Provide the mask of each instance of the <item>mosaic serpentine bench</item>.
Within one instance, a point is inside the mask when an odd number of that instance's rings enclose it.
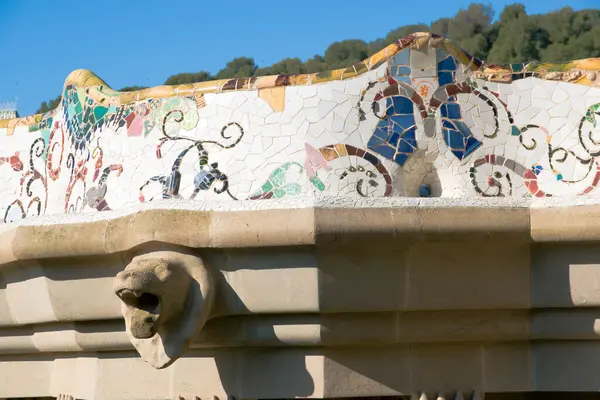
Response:
[[[540,391],[597,392],[600,351],[596,318],[600,315],[600,198],[596,188],[600,180],[600,58],[553,64],[534,63],[494,65],[478,60],[440,36],[421,33],[402,38],[368,59],[348,68],[315,74],[232,79],[119,93],[91,72],[79,69],[68,76],[59,108],[44,114],[0,122],[0,398],[55,396],[86,399],[259,398],[398,396],[471,399]]]

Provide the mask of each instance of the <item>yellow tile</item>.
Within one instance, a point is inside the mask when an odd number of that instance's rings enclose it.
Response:
[[[284,110],[285,104],[285,87],[279,85],[279,87],[260,89],[258,93],[260,98],[266,101],[271,107],[273,111],[280,112]]]

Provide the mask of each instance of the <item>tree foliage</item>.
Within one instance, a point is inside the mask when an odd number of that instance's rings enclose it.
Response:
[[[140,86],[135,85],[131,86],[126,86],[118,90],[121,92],[128,92],[140,90],[146,89],[149,87],[145,86]]]
[[[177,85],[198,82],[208,81],[212,79],[211,73],[204,71],[200,71],[195,73],[181,73],[171,76],[165,81],[164,85]]]
[[[370,56],[395,41],[412,33],[430,31],[450,38],[458,45],[476,57],[495,63],[510,63],[530,61],[556,62],[593,57],[600,57],[600,8],[575,11],[568,6],[549,13],[528,15],[524,4],[518,3],[507,5],[500,13],[498,18],[494,19],[496,14],[490,5],[479,3],[472,3],[465,9],[460,9],[454,17],[441,18],[428,24],[422,23],[398,27],[384,37],[368,42],[357,39],[344,40],[331,44],[322,55],[315,55],[304,62],[298,58],[287,58],[269,66],[258,66],[252,57],[236,57],[214,75],[202,70],[195,73],[181,73],[171,76],[164,83],[168,85],[178,85],[217,79],[284,74],[312,73],[350,66]],[[61,97],[42,103],[38,112],[44,112],[56,107],[60,101]],[[121,90],[137,90],[144,87],[132,86]]]
[[[324,60],[329,69],[334,69],[348,67],[368,57],[368,44],[362,40],[353,39],[334,43],[327,48],[324,55]]]
[[[41,113],[45,113],[55,108],[60,104],[62,98],[63,97],[59,95],[59,96],[55,98],[48,101],[43,101],[38,109],[37,108],[36,114]]]
[[[253,58],[243,57],[238,57],[227,63],[226,66],[215,75],[215,79],[237,78],[242,77],[250,77],[254,75],[258,67],[255,63]]]

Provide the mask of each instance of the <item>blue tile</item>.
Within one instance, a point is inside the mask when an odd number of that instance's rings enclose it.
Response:
[[[450,55],[443,49],[437,48],[436,51],[436,59],[438,62],[438,63],[448,57]]]
[[[412,114],[404,115],[394,115],[390,117],[391,122],[395,123],[395,124],[400,126],[403,130],[405,130],[415,125],[415,121],[414,114],[410,113]]]
[[[392,64],[401,65],[408,65],[409,63],[409,49],[405,49],[393,57]]]
[[[409,76],[404,76],[394,75],[392,76],[396,81],[401,82],[403,82],[409,85],[411,84],[411,81]]]
[[[388,159],[393,160],[402,166],[411,154],[415,152],[417,147],[415,119],[412,100],[402,96],[395,96],[387,100],[388,104],[394,105],[389,109],[391,112],[387,120],[379,122],[370,139],[368,144],[368,148]]]
[[[394,96],[391,101],[393,102],[393,115],[402,114],[408,114],[412,115],[414,113],[412,100],[406,97],[402,96]],[[389,106],[389,98],[388,100],[388,108]]]
[[[408,76],[411,74],[411,70],[409,67],[403,66],[391,66],[390,69],[390,74],[393,76]]]
[[[456,103],[446,103],[441,106],[441,116],[446,118],[453,119],[453,120],[460,119],[461,117],[460,105]]]
[[[404,154],[398,153],[393,159],[398,165],[403,166],[406,161],[408,160],[408,156]]]
[[[398,141],[400,138],[400,133],[396,131],[391,134],[387,142],[392,146],[397,147],[398,143]]]
[[[454,80],[454,73],[450,72],[438,72],[438,82],[439,86],[444,86],[444,85],[452,83]]]
[[[482,143],[473,136],[467,126],[461,121],[456,121],[452,122],[446,119],[443,119],[442,124],[444,141],[456,157],[460,160],[469,155],[474,151],[481,146]]]
[[[511,64],[512,71],[515,72],[521,72],[523,70],[524,64]]]
[[[452,71],[450,72],[456,71],[457,68],[456,63],[453,57],[452,56],[448,56],[447,58],[438,63],[438,71]]]
[[[414,153],[415,150],[417,145],[415,140],[404,140],[404,138],[400,141],[400,145],[398,147],[398,151],[399,153],[408,154]]]
[[[388,136],[389,136],[388,131],[388,129],[387,124],[385,128],[380,128],[378,127],[373,134],[373,136],[378,138],[382,140],[387,140]]]
[[[388,159],[392,160],[396,153],[395,149],[387,144],[387,142],[382,141],[378,138],[372,137],[369,141],[367,147],[371,150],[379,154]]]

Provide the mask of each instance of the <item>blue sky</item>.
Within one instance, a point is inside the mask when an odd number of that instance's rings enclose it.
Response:
[[[400,26],[419,22],[428,23],[441,17],[450,17],[473,1],[465,0],[396,1],[372,2],[352,0],[303,0],[299,1],[273,0],[241,1],[165,0],[77,0],[0,0],[0,100],[12,100],[18,97],[20,115],[33,114],[41,102],[60,94],[66,76],[74,69],[83,68],[92,70],[114,88],[130,85],[160,86],[171,74],[204,70],[215,73],[236,56],[252,56],[259,65],[268,65],[287,57],[308,58],[315,54],[322,54],[330,43],[340,40],[357,38],[369,41],[379,37]],[[558,9],[566,3],[554,0],[526,0],[528,14]],[[570,6],[576,9],[597,7],[597,0],[569,0]],[[498,15],[504,5],[517,1],[491,1]],[[378,4],[379,11],[373,6],[366,4]]]

